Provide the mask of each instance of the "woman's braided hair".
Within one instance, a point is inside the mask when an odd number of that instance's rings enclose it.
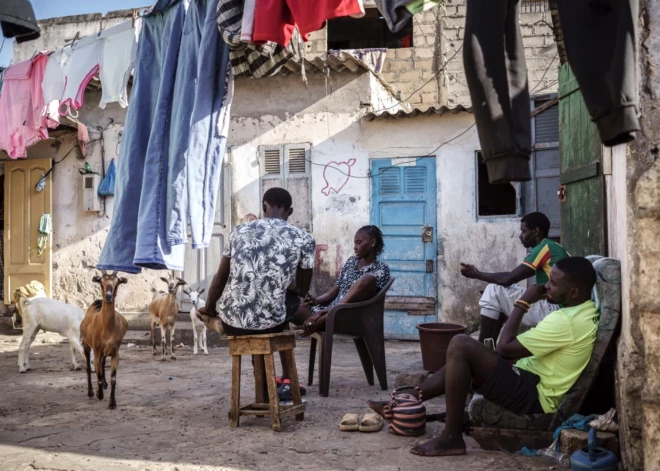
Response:
[[[357,232],[364,232],[374,239],[375,244],[373,249],[378,257],[383,251],[385,247],[382,231],[375,225],[368,225],[360,228]]]

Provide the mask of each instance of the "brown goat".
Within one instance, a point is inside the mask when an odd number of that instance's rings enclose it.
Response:
[[[116,409],[115,393],[116,376],[119,360],[119,349],[123,338],[128,328],[128,323],[124,317],[115,311],[115,300],[118,286],[127,283],[127,278],[118,278],[115,272],[109,274],[103,271],[101,276],[94,276],[92,281],[101,285],[102,299],[96,301],[90,305],[80,326],[81,338],[86,360],[88,387],[88,397],[94,397],[91,376],[90,351],[94,350],[94,365],[97,377],[98,387],[96,396],[99,400],[103,400],[103,389],[107,389],[108,384],[105,378],[105,365],[107,356],[111,356],[111,392],[108,409]]]
[[[161,333],[162,361],[166,359],[166,335],[169,330],[170,348],[170,356],[172,360],[175,360],[173,340],[174,340],[175,324],[178,313],[178,305],[176,299],[176,294],[179,286],[188,284],[184,280],[177,278],[171,280],[161,277],[161,280],[165,282],[168,286],[168,292],[160,291],[156,292],[148,308],[151,320],[151,334],[153,355],[157,355],[155,333],[155,326],[160,326]]]

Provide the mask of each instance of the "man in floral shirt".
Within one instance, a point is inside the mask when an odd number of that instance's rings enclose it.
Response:
[[[209,288],[207,307],[198,315],[210,329],[232,336],[281,332],[284,328],[286,316],[285,295],[287,290],[294,281],[298,296],[306,296],[311,282],[315,253],[315,240],[311,235],[286,221],[293,212],[291,195],[283,188],[271,188],[263,196],[263,218],[236,226],[231,233],[219,268]]]

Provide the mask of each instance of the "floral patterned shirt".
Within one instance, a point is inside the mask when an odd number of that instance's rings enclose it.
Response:
[[[286,316],[285,305],[285,291],[295,277],[297,266],[307,270],[313,268],[315,255],[315,240],[311,235],[284,220],[264,218],[236,226],[231,233],[224,254],[231,259],[229,280],[217,305],[217,311],[222,321],[237,328],[256,330],[264,330],[282,324]]]
[[[355,282],[361,278],[365,274],[371,274],[376,277],[378,290],[380,290],[386,285],[390,278],[389,266],[377,259],[371,264],[360,269],[358,267],[358,263],[359,259],[355,256],[351,256],[345,263],[337,280],[336,285],[339,289],[338,294],[334,300],[327,304],[313,307],[311,311],[316,312],[321,310],[325,310],[339,303],[348,292]]]

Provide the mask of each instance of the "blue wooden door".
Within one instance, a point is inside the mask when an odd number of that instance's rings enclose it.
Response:
[[[381,258],[389,267],[396,280],[387,296],[398,301],[398,309],[407,303],[419,309],[419,300],[426,299],[426,309],[419,310],[386,310],[385,333],[387,338],[416,339],[418,335],[415,325],[425,322],[435,322],[437,318],[435,310],[437,287],[436,195],[436,158],[423,158],[418,160],[410,159],[375,159],[371,161],[372,188],[371,201],[371,223],[380,227],[384,235],[385,250]]]

